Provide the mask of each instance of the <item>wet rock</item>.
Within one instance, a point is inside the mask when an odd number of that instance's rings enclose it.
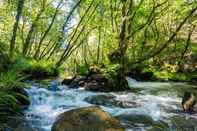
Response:
[[[168,121],[168,124],[164,122],[160,122],[160,123],[158,122],[153,125],[148,131],[196,131],[197,129],[197,124],[196,126],[197,120],[197,118],[193,117],[192,115],[188,115],[186,116],[182,114],[178,114],[180,115],[172,116],[172,117],[167,119],[166,121]]]
[[[44,131],[44,129],[37,127],[32,127],[28,120],[24,117],[13,117],[9,118],[9,119],[7,123],[6,122],[7,127],[4,129],[2,130],[5,131]]]
[[[95,106],[91,107],[87,107],[71,110],[64,113],[60,114],[56,122],[53,124],[52,131],[124,131],[124,130],[120,124],[120,122],[116,119],[110,116],[107,112],[103,111],[100,107],[96,107]]]
[[[76,78],[72,80],[72,81],[69,85],[70,88],[77,88],[81,86],[82,88],[87,80],[86,81],[86,77],[76,77]]]
[[[86,98],[85,97],[85,101],[92,104],[98,105],[111,106],[109,107],[116,105],[117,104],[115,100],[115,96],[111,95],[98,95],[94,96],[90,96]]]
[[[116,100],[116,97],[114,95],[106,94],[102,94],[104,95],[100,95],[90,96],[86,98],[85,99],[86,102],[97,105],[101,105],[110,107],[114,107],[127,108],[132,108],[140,106],[139,104],[138,106],[138,104],[134,102],[124,101]]]
[[[171,131],[171,129],[168,124],[169,123],[167,123],[163,121],[157,121],[151,126],[152,127],[147,130],[148,131]],[[177,129],[177,131],[178,131],[178,130]]]
[[[68,77],[64,79],[63,78],[62,84],[66,85],[70,85],[71,83],[76,77]]]
[[[123,124],[125,128],[133,129],[138,128],[144,127],[143,128],[148,130],[149,131],[168,131],[169,127],[168,124],[163,121],[155,121],[149,116],[141,114],[123,114],[115,117],[120,120]]]
[[[75,88],[82,87],[86,90],[91,91],[107,92],[114,91],[122,91],[130,89],[129,87],[127,88],[120,88],[120,86],[118,86],[119,76],[116,77],[118,78],[106,78],[102,73],[99,73],[95,74],[89,74],[85,76],[76,77],[74,80],[72,80],[68,86],[71,88]],[[127,83],[127,81],[125,78],[124,82]]]
[[[171,118],[170,117],[171,125],[171,129],[179,131],[193,131],[197,130],[197,126],[196,122],[197,124],[197,119],[195,118],[190,117],[192,116],[182,116],[178,115],[180,116],[175,116]]]
[[[127,125],[131,125],[136,126],[140,125],[141,126],[150,126],[154,124],[154,120],[149,116],[141,114],[123,114],[115,117],[117,118]]]
[[[102,74],[95,74],[91,73],[86,76],[80,76],[71,78],[67,78],[62,81],[62,84],[69,85],[70,88],[74,88],[83,87],[87,90],[94,91],[109,91],[109,89],[105,87],[110,87],[109,82],[109,80],[105,78]]]
[[[105,89],[105,83],[101,82],[98,82],[94,80],[93,81],[85,83],[84,86],[86,90],[93,91],[104,91]]]

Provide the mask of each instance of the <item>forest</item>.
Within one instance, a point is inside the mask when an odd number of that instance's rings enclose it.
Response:
[[[196,131],[197,113],[197,108],[195,104],[197,97],[197,0],[0,0],[0,131],[98,131],[183,131],[187,130],[192,131]],[[189,105],[188,109],[184,106],[185,99],[188,95],[193,103]],[[194,115],[188,114],[187,110],[192,111]],[[185,112],[187,113],[182,112],[182,107]]]

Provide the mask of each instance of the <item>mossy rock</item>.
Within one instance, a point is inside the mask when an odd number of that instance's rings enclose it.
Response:
[[[52,131],[124,131],[123,127],[121,126],[120,121],[110,116],[107,112],[103,111],[100,107],[94,106],[92,107],[87,107],[71,110],[67,112],[60,114],[56,122],[53,124]]]

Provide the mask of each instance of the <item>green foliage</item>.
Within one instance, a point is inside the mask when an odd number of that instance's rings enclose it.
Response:
[[[0,117],[0,129],[4,127],[2,126],[6,126],[5,124],[9,116],[18,115],[20,114],[21,109],[21,105],[29,105],[30,102],[28,96],[27,96],[21,92],[25,86],[26,85],[22,82],[21,81],[26,78],[17,73],[16,70],[10,70],[6,72],[0,74]]]
[[[190,81],[191,79],[191,75],[187,73],[174,72],[170,72],[165,70],[163,71],[155,71],[154,74],[155,75],[157,79],[166,81],[170,80],[168,81]]]
[[[40,60],[42,61],[31,60],[29,62],[28,60],[28,65],[26,69],[27,70],[29,70],[31,72],[38,71],[36,72],[40,71],[43,72],[47,72],[48,75],[52,75],[56,74],[55,67],[54,68],[54,63],[53,63],[50,61]]]
[[[38,61],[31,58],[25,58],[21,56],[17,56],[13,61],[11,67],[13,73],[16,72],[16,74],[19,74],[22,76],[23,74],[23,78],[29,78],[27,77],[34,78],[42,78],[52,76],[57,76],[59,73],[59,69],[55,68],[54,63],[51,61],[42,60]],[[12,72],[8,73],[11,74],[11,73]],[[16,75],[14,76],[18,77]]]
[[[18,74],[14,70],[10,70],[5,73],[1,73],[0,76],[0,90],[3,89],[11,89],[17,87],[19,88],[22,87],[20,88],[24,87],[24,83],[20,82],[26,78],[27,77],[22,76]]]
[[[116,78],[118,74],[118,69],[119,71],[120,67],[118,64],[114,64],[112,65],[108,64],[108,66],[107,64],[104,70],[103,68],[103,72],[104,76],[108,79],[111,79]]]
[[[8,113],[17,113],[18,110],[19,112],[19,101],[14,97],[16,96],[11,95],[6,92],[0,92],[0,110],[3,111],[2,113],[6,113],[4,112]]]
[[[83,75],[87,75],[89,70],[87,66],[85,65],[81,65],[83,64],[77,66],[77,72],[76,73],[83,76]]]
[[[8,121],[9,116],[10,116],[14,115],[19,114],[20,111],[19,102],[14,95],[9,94],[8,92],[4,92],[0,91],[0,117],[1,115],[0,120],[0,131],[2,127],[2,130],[4,126],[5,128],[6,124],[7,119]]]

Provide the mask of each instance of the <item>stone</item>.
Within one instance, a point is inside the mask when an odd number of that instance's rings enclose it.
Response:
[[[124,128],[121,126],[120,121],[115,118],[111,117],[107,112],[103,111],[100,107],[94,106],[90,107],[85,107],[71,110],[64,113],[60,114],[55,123],[53,124],[52,131],[124,131]]]
[[[137,103],[129,101],[124,101],[116,100],[115,96],[114,95],[106,94],[102,94],[100,95],[90,96],[85,98],[85,101],[91,104],[106,106],[110,107],[114,107],[127,108],[135,108],[141,106],[137,104]]]
[[[66,85],[70,85],[71,83],[76,77],[68,77],[64,79],[63,78],[62,84]]]

